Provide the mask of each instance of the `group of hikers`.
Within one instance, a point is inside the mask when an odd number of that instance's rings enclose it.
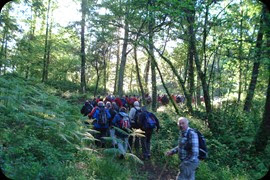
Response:
[[[105,141],[102,137],[111,137],[112,141],[112,146],[118,148],[120,154],[118,158],[123,159],[128,149],[131,153],[133,149],[139,154],[141,148],[142,150],[142,159],[146,160],[150,159],[151,154],[150,150],[151,142],[151,137],[155,128],[158,133],[160,127],[158,118],[156,117],[154,113],[147,111],[147,107],[141,107],[140,105],[139,98],[135,96],[128,97],[123,101],[118,97],[115,98],[111,95],[104,98],[97,97],[92,100],[87,100],[81,110],[81,113],[86,116],[93,120],[92,123],[94,130],[99,132],[94,135],[97,140],[95,142],[97,146],[101,147],[105,147]],[[130,135],[132,131],[138,130],[139,129],[144,133],[142,137],[134,136]]]
[[[124,159],[126,152],[135,150],[136,154],[140,154],[140,147],[142,150],[141,158],[144,160],[149,160],[151,156],[150,145],[151,147],[151,139],[154,129],[158,132],[160,128],[160,124],[158,119],[154,113],[149,112],[145,106],[143,107],[140,106],[140,100],[138,96],[124,96],[121,98],[116,98],[112,95],[108,95],[104,99],[99,97],[92,100],[87,100],[81,110],[81,112],[84,116],[88,116],[92,121],[93,128],[100,133],[95,134],[96,141],[95,142],[98,147],[105,147],[105,140],[101,137],[111,137],[112,141],[111,145],[119,150],[119,158]],[[170,156],[177,153],[181,162],[179,168],[180,170],[177,176],[178,180],[186,179],[191,180],[195,179],[195,172],[199,164],[199,160],[204,160],[207,156],[207,150],[205,140],[202,134],[197,130],[189,127],[189,120],[184,117],[179,117],[177,125],[180,131],[178,141],[178,145],[174,148],[165,153],[166,156]],[[139,129],[144,132],[144,136],[130,136],[131,128],[134,132]]]

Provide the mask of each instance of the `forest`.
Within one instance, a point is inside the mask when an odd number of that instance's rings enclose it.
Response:
[[[180,159],[175,155],[170,157],[164,156],[166,152],[177,145],[179,133],[177,122],[179,117],[189,118],[190,127],[198,129],[205,137],[209,156],[199,164],[196,174],[197,180],[262,179],[269,172],[270,158],[270,19],[269,6],[258,0],[41,0],[12,0],[1,7],[0,22],[0,167],[5,177],[12,179],[164,179],[175,179],[179,170]],[[124,159],[117,158],[115,148],[95,146],[95,131],[92,126],[85,123],[91,121],[87,116],[83,116],[80,111],[86,100],[101,97],[105,98],[108,94],[117,97],[138,96],[140,104],[156,115],[160,124],[160,132],[154,132],[151,141],[151,160],[145,161],[134,151],[127,153]],[[176,96],[184,97],[184,101],[180,103],[175,100]],[[168,97],[168,102],[161,103],[159,97]],[[128,136],[140,136],[135,132],[131,132]],[[105,139],[109,145],[111,138]],[[148,96],[152,101],[147,101]]]

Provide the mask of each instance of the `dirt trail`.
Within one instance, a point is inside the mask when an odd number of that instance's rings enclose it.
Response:
[[[168,169],[167,164],[162,164],[160,165],[152,163],[154,162],[148,161],[144,161],[144,165],[139,169],[143,172],[147,172],[148,174],[148,180],[174,180],[177,174],[177,171],[170,169]]]

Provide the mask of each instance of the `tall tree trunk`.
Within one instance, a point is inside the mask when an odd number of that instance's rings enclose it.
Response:
[[[3,61],[2,61],[4,54],[4,50],[6,38],[6,32],[4,29],[4,32],[1,45],[0,58],[0,76],[2,72]]]
[[[179,115],[180,115],[180,113],[176,104],[174,100],[173,100],[171,95],[167,87],[166,88],[166,84],[164,80],[160,70],[156,61],[153,55],[147,47],[143,46],[150,56],[152,56],[151,59],[152,57],[154,64],[155,62],[155,67],[156,67],[161,79],[162,84],[167,94],[167,95],[169,98],[174,108],[176,113]]]
[[[98,60],[99,59],[96,59],[95,66],[96,73],[97,77],[95,89],[94,93],[94,97],[96,97],[98,89],[100,76],[99,73]]]
[[[200,79],[198,75],[197,75],[196,79],[197,77],[196,82],[196,93],[197,105],[200,106],[201,106],[201,100],[200,95],[201,97],[200,93],[201,95],[200,81]]]
[[[49,80],[48,79],[49,68],[50,60],[51,51],[52,41],[52,36],[51,38],[52,30],[52,24],[53,22],[51,18],[50,28],[49,26],[48,44],[47,54],[46,61],[46,66],[45,77],[45,81]],[[51,17],[53,17],[52,15]]]
[[[270,135],[270,64],[268,64],[268,80],[267,95],[265,104],[265,108],[263,118],[263,120],[257,132],[257,134],[254,142],[255,146],[256,152],[260,152],[264,151],[267,145]],[[266,27],[265,33],[267,41],[266,45],[268,49],[267,50],[268,60],[270,56],[270,23],[269,14],[270,16],[269,10],[265,9],[264,14],[265,12],[265,17],[264,15],[265,21],[265,29]]]
[[[152,10],[151,10],[154,5],[154,4],[153,0],[149,0],[149,19],[150,19],[148,28],[149,32],[149,50],[151,61],[151,71],[152,89],[152,109],[155,113],[156,112],[157,106],[157,92],[156,81],[155,60],[154,53],[153,38],[154,34],[153,30],[155,23],[154,15],[153,14]]]
[[[105,50],[102,52],[104,52],[103,55],[103,61],[104,69],[103,73],[105,74],[103,74],[104,78],[103,80],[104,94],[108,93],[107,92],[106,84],[107,70],[106,55]]]
[[[4,57],[7,62],[7,50],[8,44],[8,40],[6,37],[5,45],[4,54],[5,56]],[[6,66],[8,65],[4,64],[4,68],[3,73],[6,74]]]
[[[48,67],[47,63],[48,47],[48,42],[49,26],[49,19],[50,15],[49,17],[51,2],[51,0],[48,0],[47,14],[46,17],[46,28],[45,41],[44,52],[43,63],[43,67],[42,82],[45,82],[47,80],[46,75],[47,67]]]
[[[185,82],[184,81],[178,73],[176,69],[170,60],[161,54],[158,49],[154,47],[155,51],[158,52],[159,56],[169,65],[174,74],[177,78],[178,82],[180,85],[183,91],[184,95],[186,98],[188,111],[191,113],[193,113],[192,105],[192,101],[190,97],[191,97],[185,86]]]
[[[114,90],[113,94],[116,94],[118,91],[117,86],[119,69],[120,55],[120,40],[118,40],[117,45],[117,53],[116,57],[117,57],[116,69],[115,72],[116,70],[115,74],[116,72],[115,77],[114,86]],[[120,32],[119,30],[118,32]]]
[[[134,87],[132,86],[133,78],[133,72],[134,66],[132,63],[132,67],[130,71],[130,79],[129,86],[129,90],[132,91],[134,90]]]
[[[265,105],[264,113],[262,122],[257,132],[257,134],[254,141],[256,152],[263,152],[267,146],[270,135],[270,65],[268,65],[268,78],[269,78],[268,82],[267,95]],[[270,35],[269,33],[268,48],[270,48]],[[270,55],[270,53],[267,54]]]
[[[196,41],[195,33],[194,29],[195,15],[195,8],[196,0],[194,0],[190,3],[192,3],[192,9],[191,9],[187,18],[189,25],[189,30],[190,42],[189,42],[192,49],[192,53],[194,54],[195,61],[197,72],[200,78],[203,90],[206,111],[208,118],[209,127],[210,129],[214,128],[212,122],[211,124],[212,116],[212,111],[211,102],[209,94],[209,89],[207,83],[206,74],[206,70],[204,73],[202,70],[201,61],[200,63],[199,57],[197,52]]]
[[[146,104],[145,99],[144,91],[143,86],[141,81],[140,72],[138,61],[137,56],[137,45],[134,45],[134,57],[136,69],[138,82],[139,84],[140,89],[143,102],[143,106],[144,105]]]
[[[252,101],[254,96],[255,88],[256,88],[257,78],[259,74],[260,61],[261,55],[261,50],[263,35],[263,18],[265,17],[266,13],[266,7],[264,6],[262,10],[262,15],[261,15],[259,31],[258,32],[256,44],[255,59],[253,66],[252,74],[251,79],[248,90],[247,95],[245,101],[244,107],[244,111],[249,112],[251,108]],[[266,20],[265,22],[267,22]]]
[[[243,54],[242,56],[243,49],[242,51],[243,44],[242,40],[243,28],[243,10],[241,7],[241,12],[239,13],[241,13],[240,28],[240,38],[239,53],[239,82],[238,97],[238,103],[239,103],[241,99],[242,87],[242,68]],[[241,6],[242,4],[242,0],[241,0],[240,5]]]
[[[189,44],[188,51],[188,60],[187,58],[188,64],[188,81],[189,93],[187,94],[187,98],[192,99],[193,97],[192,98],[194,91],[194,68],[193,61],[194,53],[193,53],[191,44]],[[189,28],[190,30],[190,27]]]
[[[127,56],[127,52],[128,38],[129,25],[128,22],[128,8],[126,5],[126,14],[125,18],[124,33],[124,40],[123,44],[121,60],[119,73],[118,86],[118,93],[117,93],[119,97],[122,97],[123,95],[123,88],[124,82],[123,84],[124,76],[125,68]]]
[[[147,61],[145,68],[145,69],[144,73],[145,71],[144,77],[145,83],[145,87],[148,93],[148,81],[149,75],[150,65],[151,59],[149,55]]]
[[[80,86],[81,84],[81,90],[80,88],[81,93],[86,93],[86,88],[85,71],[85,66],[86,62],[85,53],[85,22],[86,10],[87,2],[86,0],[82,0],[81,7],[82,14],[81,25],[81,55],[80,53],[81,57],[81,82]]]

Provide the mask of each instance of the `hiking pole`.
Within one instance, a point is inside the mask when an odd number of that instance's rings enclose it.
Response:
[[[166,162],[162,169],[162,170],[158,178],[158,180],[160,180],[163,173],[167,165],[168,161],[168,159],[166,159]]]

